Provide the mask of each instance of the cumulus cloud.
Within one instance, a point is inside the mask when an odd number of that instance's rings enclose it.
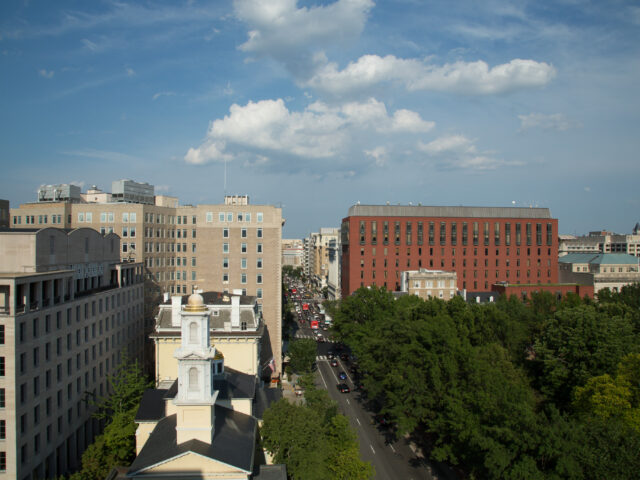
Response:
[[[235,104],[230,107],[229,114],[212,122],[202,145],[196,148],[190,148],[185,157],[186,163],[199,164],[232,159],[234,153],[251,152],[262,155],[266,151],[299,157],[303,159],[327,159],[338,156],[355,147],[357,142],[367,142],[371,135],[382,134],[393,135],[426,132],[435,124],[424,120],[415,112],[401,109],[390,114],[383,103],[372,98],[364,102],[351,102],[336,106],[314,101],[302,111],[290,111],[282,99],[251,102],[243,106]]]
[[[391,54],[383,57],[376,55],[364,55],[340,71],[336,63],[328,63],[321,68],[305,84],[309,86],[336,95],[349,93],[384,83],[395,83],[401,85],[409,91],[428,90],[480,95],[503,93],[520,89],[544,86],[555,77],[555,68],[547,63],[521,59],[514,59],[507,63],[490,67],[485,61],[465,62],[461,61],[443,65],[433,65],[426,60],[397,58]]]
[[[374,163],[378,166],[383,166],[386,164],[387,152],[386,148],[382,146],[378,146],[371,150],[365,150],[364,153],[368,156],[374,159]]]
[[[51,78],[54,76],[54,70],[48,71],[46,69],[42,69],[38,71],[38,73],[41,77],[50,79]]]
[[[324,47],[330,45],[342,44],[358,37],[363,29],[368,13],[374,4],[372,0],[339,0],[327,5],[307,7],[297,7],[297,0],[237,0],[233,2],[236,17],[249,26],[248,39],[239,48],[244,51],[258,55],[268,55],[282,62],[297,76],[304,76],[315,62],[322,61],[322,54],[314,57],[309,51],[316,53]]]
[[[564,131],[576,126],[565,117],[565,115],[559,113],[553,114],[531,113],[527,115],[517,115],[521,122],[520,130],[523,131],[534,128],[539,128],[547,130],[553,130]]]
[[[418,149],[426,154],[435,160],[437,166],[442,169],[460,169],[474,171],[478,172],[492,170],[505,166],[518,166],[523,165],[523,162],[517,161],[507,161],[493,157],[492,152],[484,151],[479,151],[475,144],[475,140],[470,139],[462,135],[450,135],[438,138],[426,144],[421,142],[418,143]]]

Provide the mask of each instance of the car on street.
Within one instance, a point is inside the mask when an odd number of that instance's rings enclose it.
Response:
[[[334,359],[335,358],[335,354],[333,350],[329,350],[327,353],[327,357],[330,359]]]
[[[334,358],[330,360],[330,365],[333,367],[337,367],[338,365],[338,361]]]
[[[350,391],[350,389],[347,384],[343,383],[341,383],[337,385],[338,390],[342,393],[349,393]]]
[[[341,380],[346,380],[347,376],[345,372],[344,371],[340,371],[338,374],[338,378]]]

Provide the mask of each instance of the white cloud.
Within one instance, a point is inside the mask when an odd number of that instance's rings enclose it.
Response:
[[[309,50],[314,51],[321,50],[329,44],[342,44],[358,37],[363,29],[368,13],[375,4],[370,0],[339,0],[327,5],[297,8],[297,0],[235,0],[234,5],[236,16],[249,26],[248,40],[240,46],[241,50],[259,55],[268,55],[282,62],[295,74],[304,76],[313,63],[319,61],[319,57],[307,54]]]
[[[211,123],[204,143],[196,148],[190,148],[185,157],[186,163],[199,164],[230,159],[234,153],[251,152],[262,155],[266,151],[299,157],[303,160],[316,159],[330,159],[339,156],[352,149],[362,152],[365,148],[359,147],[358,142],[369,144],[371,137],[380,134],[388,135],[421,133],[430,130],[434,124],[424,120],[415,112],[400,109],[390,115],[383,103],[372,98],[364,102],[350,102],[336,107],[322,102],[314,102],[301,111],[290,111],[282,99],[250,102],[244,106],[235,104],[231,106],[228,115]]]
[[[496,94],[525,88],[538,87],[545,85],[551,81],[555,75],[555,68],[547,63],[530,60],[515,59],[507,63],[490,67],[485,61],[465,62],[461,61],[440,66],[431,64],[426,60],[398,58],[392,55],[381,57],[377,55],[365,55],[350,63],[341,71],[335,63],[328,63],[318,70],[314,76],[307,81],[306,85],[337,95],[353,92],[379,84],[391,82],[400,84],[410,91],[426,90],[439,91],[446,91],[465,94]]]
[[[564,115],[559,113],[553,114],[531,113],[527,115],[517,115],[521,122],[521,129],[522,131],[534,128],[539,128],[549,130],[553,130],[564,131],[578,125],[569,121]]]
[[[136,75],[136,73],[133,68],[127,67],[125,71],[126,71],[126,75],[130,77]]]
[[[81,150],[73,150],[60,152],[66,155],[76,156],[114,162],[122,162],[126,163],[139,162],[143,161],[141,158],[119,152],[107,151],[92,149],[85,149]]]
[[[378,146],[371,150],[365,150],[364,153],[368,156],[374,159],[375,165],[382,167],[386,164],[387,156],[387,152],[386,148],[382,146]]]
[[[173,96],[177,95],[173,92],[171,91],[162,91],[154,94],[152,98],[154,101],[161,97],[166,96]]]
[[[439,167],[443,169],[460,169],[479,172],[483,171],[492,170],[505,166],[518,166],[523,165],[523,162],[517,161],[507,161],[493,157],[489,151],[479,152],[475,144],[475,140],[469,139],[463,135],[451,135],[436,139],[426,144],[419,142],[418,149],[434,159]]]
[[[42,69],[38,71],[38,73],[41,77],[50,79],[51,78],[54,76],[54,70],[48,71],[46,69]]]

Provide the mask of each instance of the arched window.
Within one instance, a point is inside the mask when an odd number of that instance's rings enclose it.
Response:
[[[189,377],[188,390],[191,391],[197,391],[199,390],[198,379],[198,369],[194,367],[193,367],[189,369]]]
[[[198,326],[196,322],[192,322],[189,326],[189,344],[198,344]]]

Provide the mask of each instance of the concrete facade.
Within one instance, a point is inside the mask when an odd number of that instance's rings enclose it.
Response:
[[[297,268],[303,268],[304,264],[304,244],[302,239],[282,239],[282,266],[288,265]]]
[[[559,246],[559,255],[561,256],[573,253],[618,253],[627,254],[640,257],[640,225],[636,224],[631,234],[616,234],[611,232],[603,231],[591,232],[587,235],[578,237],[566,235],[560,237]]]
[[[561,282],[568,283],[577,283],[583,285],[592,285],[595,293],[607,287],[612,291],[619,291],[623,286],[640,282],[639,258],[628,254],[609,254],[571,253],[559,258],[559,277]]]
[[[104,234],[115,233],[121,237],[120,255],[123,260],[131,259],[143,263],[146,277],[152,279],[163,293],[187,295],[198,289],[216,291],[244,290],[246,294],[256,296],[263,313],[271,352],[277,368],[275,376],[281,372],[281,307],[282,227],[284,222],[281,208],[265,205],[251,205],[247,195],[226,196],[223,204],[180,206],[174,197],[155,196],[155,204],[115,202],[107,203],[61,202],[50,201],[25,204],[11,211],[11,227],[91,228]],[[95,193],[95,200],[100,201],[103,197]]]
[[[454,297],[457,292],[457,276],[455,272],[451,272],[423,269],[411,271],[403,271],[401,274],[401,291],[409,294],[418,296],[426,300],[430,298],[438,298],[447,301]]]
[[[119,238],[112,234],[104,236],[91,229],[64,230],[52,228],[38,229],[13,229],[0,232],[0,378],[0,419],[5,425],[5,437],[0,443],[6,462],[5,478],[33,479],[52,478],[79,469],[81,454],[101,430],[101,425],[91,416],[95,409],[89,401],[108,394],[107,376],[118,366],[123,351],[141,360],[143,347],[143,272],[141,263],[120,261]]]

